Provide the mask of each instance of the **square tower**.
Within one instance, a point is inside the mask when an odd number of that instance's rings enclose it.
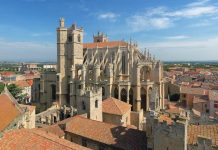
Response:
[[[60,25],[57,29],[57,97],[61,106],[65,105],[69,106],[70,102],[70,97],[69,93],[70,89],[70,82],[72,78],[71,73],[71,68],[78,64],[83,64],[83,29],[78,27],[74,24],[69,28],[65,28],[64,24],[64,20],[62,17],[60,20]]]

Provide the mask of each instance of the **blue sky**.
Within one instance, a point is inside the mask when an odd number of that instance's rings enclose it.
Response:
[[[66,26],[71,26],[73,22],[84,28],[85,32],[84,42],[92,42],[92,35],[100,31],[105,32],[109,37],[110,40],[125,40],[129,42],[130,38],[138,44],[141,49],[148,48],[158,59],[165,60],[218,60],[218,0],[131,0],[0,0],[0,60],[29,61],[56,61],[56,29],[59,24],[59,18],[64,17],[66,22]]]

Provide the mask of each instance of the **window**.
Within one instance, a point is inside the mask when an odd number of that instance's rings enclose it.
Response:
[[[57,81],[59,81],[59,75],[57,75]]]
[[[87,147],[87,140],[86,139],[82,139],[82,146]]]
[[[98,100],[95,100],[95,108],[98,108]]]
[[[114,97],[118,99],[118,91],[117,86],[114,90]]]
[[[123,51],[122,56],[122,74],[125,74],[125,66],[126,68],[125,64],[126,66],[125,61],[125,53]]]
[[[85,110],[86,110],[86,106],[84,101],[82,101],[82,109]]]
[[[214,101],[214,108],[218,108],[218,103],[215,103]]]
[[[77,37],[78,42],[81,42],[81,37],[79,33]]]
[[[68,37],[68,42],[72,42],[72,35],[71,35],[69,36]]]
[[[105,95],[105,89],[106,88],[102,87],[102,99]]]

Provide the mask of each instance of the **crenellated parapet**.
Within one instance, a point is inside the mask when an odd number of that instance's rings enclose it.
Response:
[[[148,143],[149,147],[152,147],[157,150],[166,148],[173,149],[177,147],[177,146],[182,148],[180,149],[187,149],[187,139],[188,121],[186,117],[178,115],[179,116],[172,116],[169,114],[163,112],[159,112],[151,111],[147,113],[146,118],[146,130],[148,139]]]

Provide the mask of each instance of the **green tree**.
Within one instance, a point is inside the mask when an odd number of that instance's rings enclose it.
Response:
[[[4,89],[4,84],[2,83],[0,83],[0,94]]]
[[[19,101],[22,101],[24,99],[24,95],[22,93],[22,89],[18,87],[18,86],[14,84],[11,84],[7,86],[7,87],[9,91],[12,95],[13,97]]]

